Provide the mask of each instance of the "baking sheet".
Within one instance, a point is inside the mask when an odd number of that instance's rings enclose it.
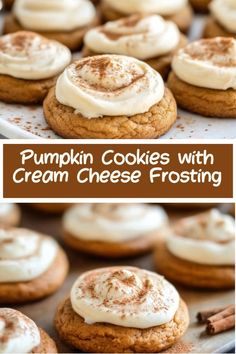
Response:
[[[85,271],[99,267],[103,267],[121,264],[140,267],[154,271],[153,258],[151,254],[145,256],[122,260],[114,261],[106,260],[85,255],[75,252],[64,246],[61,240],[62,229],[60,216],[51,216],[34,210],[28,206],[24,206],[23,211],[23,215],[22,226],[34,229],[51,235],[59,240],[63,247],[66,251],[70,261],[70,272],[62,288],[55,294],[43,300],[34,303],[15,307],[33,319],[37,324],[43,328],[55,339],[60,352],[73,353],[74,351],[62,343],[56,333],[53,324],[53,320],[58,303],[69,295],[70,289],[73,283],[79,274]],[[184,289],[183,287],[177,286],[181,295],[188,305],[191,319],[190,327],[183,338],[178,343],[168,350],[168,353],[211,353],[215,352],[224,353],[232,349],[234,345],[234,329],[214,336],[205,335],[203,326],[197,324],[195,319],[196,313],[200,310],[226,305],[234,303],[234,291],[228,291],[220,292],[214,291],[210,292]],[[172,220],[184,215],[190,215],[194,211],[181,211],[177,212],[173,209],[167,209]]]
[[[48,126],[43,116],[42,107],[36,106],[28,106],[6,104],[0,101],[0,134],[8,138],[31,139],[38,139],[42,138],[47,139],[61,139]],[[159,139],[232,139],[236,138],[236,119],[227,119],[207,118],[180,110],[178,113],[178,118],[176,122],[169,132]],[[189,34],[189,38],[193,40],[200,37],[204,23],[204,16],[196,16]],[[3,16],[0,16],[0,26],[1,26]]]

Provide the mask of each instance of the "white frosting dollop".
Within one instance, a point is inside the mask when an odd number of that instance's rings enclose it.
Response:
[[[56,89],[56,98],[62,104],[74,108],[76,113],[80,113],[86,118],[96,118],[106,116],[119,116],[123,115],[130,116],[147,112],[153,105],[158,103],[164,97],[164,85],[162,77],[153,69],[147,64],[131,57],[115,55],[99,55],[76,61],[66,68],[57,80]]]
[[[131,0],[103,0],[105,4],[106,4],[113,9],[124,14],[145,13],[153,13],[161,15],[170,15],[174,14],[179,11],[187,5],[188,0]]]
[[[179,50],[173,59],[172,66],[174,72],[181,80],[186,82],[195,86],[203,87],[211,89],[225,90],[230,89],[236,89],[236,40],[232,38],[217,37],[210,39],[203,39],[189,44],[184,48]]]
[[[63,221],[64,230],[77,238],[89,241],[123,242],[147,235],[148,234],[156,232],[168,224],[168,217],[161,207],[142,204],[79,204],[68,209],[64,216]]]
[[[29,281],[36,278],[45,272],[52,264],[58,252],[58,244],[51,237],[43,236],[33,231],[22,229],[12,228],[14,229],[0,229],[0,282],[8,282],[6,283],[14,282]]]
[[[0,203],[0,217],[1,219],[13,212],[15,211],[16,205],[11,203]],[[4,219],[3,220],[4,222]]]
[[[161,325],[169,322],[173,319],[179,306],[179,294],[172,284],[171,284],[161,276],[155,273],[133,267],[124,267],[117,267],[103,268],[90,271],[83,274],[77,279],[72,288],[71,293],[71,302],[73,310],[83,318],[86,323],[91,324],[99,322],[108,323],[124,327],[144,328],[148,328]]]
[[[177,26],[172,21],[166,21],[161,17],[157,15],[142,16],[138,15],[133,16],[116,21],[107,22],[104,26],[95,28],[87,32],[84,39],[85,44],[88,48],[96,53],[129,55],[143,60],[163,55],[170,52],[176,48],[180,40],[180,33]]]
[[[235,223],[233,217],[229,215],[225,215],[216,209],[211,209],[213,210],[180,220],[176,225],[172,234],[168,237],[167,244],[169,251],[177,257],[196,263],[208,265],[234,265],[235,255]]]
[[[21,0],[15,0],[13,11],[15,17],[25,29],[36,31],[72,31],[90,24],[94,20],[96,13],[95,7],[93,5],[89,0]]]
[[[213,0],[210,4],[210,10],[212,15],[217,21],[223,27],[228,31],[231,33],[236,34],[236,1],[234,0]]]
[[[0,38],[0,73],[21,79],[30,80],[39,80],[53,77],[62,72],[67,65],[71,62],[71,54],[68,48],[61,44],[55,41],[49,40],[35,33],[31,32],[20,31],[12,34],[5,35]]]
[[[41,339],[39,330],[37,326],[31,319],[24,315],[20,312],[16,310],[8,308],[0,308],[0,353],[13,353],[11,354],[20,353],[25,354],[29,353],[40,344]]]

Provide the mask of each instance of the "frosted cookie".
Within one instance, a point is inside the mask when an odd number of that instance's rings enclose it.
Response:
[[[20,209],[17,204],[9,203],[0,203],[0,225],[3,226],[18,226],[20,222],[21,217],[21,213]]]
[[[99,54],[118,54],[131,56],[144,61],[160,73],[165,80],[170,70],[172,57],[177,50],[183,47],[187,44],[187,38],[182,34],[180,32],[176,24],[170,21],[166,21],[161,17],[157,15],[134,15],[115,21],[108,22],[102,26],[94,28],[88,31],[84,39],[85,45],[83,51],[83,56],[89,56]]]
[[[6,229],[0,228],[0,303],[16,303],[27,302],[40,299],[54,293],[63,283],[68,271],[68,263],[67,258],[64,252],[53,238],[25,229]]]
[[[60,337],[68,344],[83,352],[118,353],[133,352],[142,353],[146,352],[151,353],[159,352],[173,345],[185,332],[189,323],[188,310],[174,286],[160,276],[152,272],[132,267],[123,266],[97,269],[84,273],[78,277],[71,290],[70,297],[62,302],[58,307],[55,319],[55,325]]]
[[[114,258],[132,256],[144,253],[153,249],[161,233],[168,223],[168,217],[162,208],[158,206],[154,206],[143,204],[78,204],[68,209],[64,215],[63,220],[64,240],[68,245],[77,250],[95,255]]]
[[[0,79],[1,83],[0,96],[0,100],[11,103],[23,103],[30,104],[42,102],[49,90],[55,83],[57,77],[71,61],[71,53],[66,47],[58,42],[47,39],[35,33],[25,31],[7,35],[0,37]]]
[[[228,37],[232,37],[236,38],[236,0],[213,0],[210,5],[210,15],[207,20],[203,35],[204,37],[208,37],[210,38],[220,36]]]
[[[193,7],[195,11],[200,12],[204,12],[202,13],[208,12],[208,7],[210,3],[213,0],[190,0],[190,2]]]
[[[0,326],[1,330],[0,343],[0,353],[13,353],[11,354],[20,353],[24,354],[33,353],[57,353],[57,348],[55,343],[49,336],[46,332],[37,326],[33,320],[26,316],[22,313],[16,310],[8,308],[0,308]]]
[[[102,15],[106,21],[116,20],[122,17],[131,15],[136,14],[155,14],[163,16],[167,20],[173,21],[179,28],[181,32],[186,33],[191,25],[193,17],[191,6],[188,4],[188,0],[147,0],[143,1],[137,0],[130,1],[124,0],[101,0],[101,5],[100,7]]]
[[[216,209],[215,209],[193,216],[181,219],[172,228],[166,241],[159,241],[156,248],[156,264],[158,272],[162,274],[172,281],[177,282],[189,287],[194,287],[206,289],[221,289],[234,288],[235,276],[234,268],[235,228],[234,218],[229,215],[222,214]]]
[[[169,76],[168,81],[168,86],[172,91],[179,106],[191,112],[197,113],[204,116],[215,117],[236,118],[236,40],[232,38],[217,37],[210,39],[204,39],[188,44],[184,49],[180,49],[173,59],[172,66],[172,71]]]
[[[60,42],[72,50],[78,50],[82,44],[84,35],[89,28],[99,24],[99,20],[94,5],[88,0],[50,0],[50,4],[48,0],[15,0],[15,2],[11,14],[5,15],[3,29],[4,33],[10,33],[25,30],[34,31],[49,39]]]
[[[57,80],[56,87],[51,89],[44,102],[44,112],[46,120],[50,126],[56,133],[65,138],[118,139],[135,139],[156,138],[168,131],[176,120],[177,116],[176,103],[170,91],[164,87],[163,77],[147,64],[132,57],[113,55],[101,55],[86,58],[76,61],[66,68]]]

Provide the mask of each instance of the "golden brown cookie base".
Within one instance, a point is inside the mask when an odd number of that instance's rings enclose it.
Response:
[[[195,11],[199,12],[204,13],[208,12],[208,5],[210,4],[211,0],[190,0],[190,3],[193,7]]]
[[[58,254],[56,258],[51,266],[47,271],[37,278],[27,282],[5,283],[0,283],[0,303],[3,304],[22,303],[34,301],[45,297],[55,292],[63,283],[68,272],[68,261],[66,256],[63,250],[59,248]]]
[[[138,114],[130,117],[124,116],[111,117],[107,116],[100,118],[89,119],[85,118],[80,114],[75,114],[73,108],[63,105],[57,101],[55,94],[55,90],[53,87],[49,92],[44,102],[44,114],[47,122],[56,133],[65,138],[96,139],[147,139],[156,138],[164,134],[171,128],[177,117],[177,113],[176,104],[172,94],[168,89],[165,89],[165,93],[163,99],[157,104],[151,107],[149,111],[143,114]]]
[[[170,20],[174,22],[179,28],[181,32],[186,33],[191,25],[192,23],[193,14],[192,9],[190,5],[186,5],[184,8],[177,12],[173,15],[169,16],[163,16],[166,20]],[[103,17],[104,21],[111,21],[119,19],[126,16],[126,15],[119,12],[113,9],[107,5],[105,1],[101,1],[100,9]]]
[[[40,211],[52,214],[58,214],[62,213],[73,204],[71,203],[34,203],[30,205],[35,209],[40,210]]]
[[[87,253],[108,258],[120,258],[133,256],[140,255],[152,250],[157,242],[159,238],[160,232],[152,233],[145,235],[130,241],[117,243],[119,242],[112,242],[87,241],[77,238],[68,232],[64,232],[64,240],[67,245],[76,250]]]
[[[157,247],[155,253],[155,262],[158,273],[162,274],[171,281],[190,287],[208,289],[218,289],[216,290],[233,288],[235,281],[235,274],[233,266],[219,266],[203,265],[195,263],[178,258],[168,251],[164,240],[158,241]]]
[[[205,116],[209,117],[228,118],[236,118],[236,90],[231,89],[225,90],[218,90],[203,88],[191,85],[181,80],[172,72],[171,72],[168,78],[167,84],[174,96],[177,102],[178,106],[191,112],[199,114]]]
[[[20,222],[21,217],[21,213],[20,209],[18,205],[14,205],[13,208],[9,214],[7,215],[1,216],[0,214],[0,224],[1,226],[10,227],[18,226]]]
[[[145,62],[158,72],[159,72],[163,79],[166,80],[171,69],[171,63],[173,56],[179,49],[184,47],[187,45],[188,41],[187,37],[185,35],[181,34],[180,41],[176,49],[167,54],[157,57],[149,59],[146,59]],[[86,47],[84,47],[82,53],[82,57],[92,56],[100,54],[104,54],[105,53],[96,53]],[[105,54],[110,54],[111,53],[107,53]]]
[[[172,345],[183,335],[187,328],[189,323],[189,319],[187,307],[182,300],[173,320],[164,325],[153,327],[146,329],[141,329],[124,327],[103,323],[97,323],[90,325],[86,324],[82,318],[73,311],[70,300],[66,299],[58,307],[55,318],[55,326],[61,338],[71,346],[84,352],[117,353],[142,353],[146,352],[153,353],[161,351],[168,348]]]
[[[45,353],[58,353],[56,345],[53,339],[49,337],[49,336],[45,331],[40,328],[39,329],[41,338],[41,342],[39,346],[35,347],[32,351],[32,353],[40,353],[38,354]]]
[[[235,34],[228,32],[219,24],[217,22],[213,17],[209,16],[206,21],[206,23],[203,34],[203,38],[213,38],[218,36],[225,37],[232,37],[236,38],[236,34]]]
[[[99,25],[100,21],[99,17],[97,16],[90,25],[87,26],[73,31],[63,32],[55,32],[37,31],[39,34],[49,39],[55,40],[63,44],[73,51],[78,50],[81,48],[83,42],[83,38],[86,32],[91,28],[95,26]],[[3,30],[4,34],[17,32],[18,31],[27,30],[27,29],[21,26],[21,25],[15,18],[12,14],[7,14],[4,19]]]
[[[42,103],[48,92],[56,83],[56,77],[51,78],[42,80],[28,80],[20,79],[5,75],[0,74],[0,83],[1,81],[0,90],[0,100],[9,103],[33,104]]]

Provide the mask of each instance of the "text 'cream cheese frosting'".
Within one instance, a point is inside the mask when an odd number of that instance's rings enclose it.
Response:
[[[170,52],[176,48],[180,40],[180,33],[177,26],[172,21],[166,21],[161,17],[157,15],[142,16],[140,15],[133,15],[133,16],[115,21],[108,22],[103,26],[92,29],[85,34],[85,46],[96,53],[105,53],[127,55],[143,60],[157,56],[160,56]]]
[[[83,274],[77,279],[72,288],[71,293],[71,302],[73,310],[83,318],[86,323],[91,324],[98,322],[103,322],[118,325],[123,327],[148,328],[161,325],[170,322],[174,317],[179,305],[179,295],[176,289],[167,281],[161,276],[155,273],[133,267],[110,267],[90,271]]]
[[[147,235],[148,234],[155,232],[167,225],[168,219],[166,214],[161,207],[142,204],[79,204],[68,209],[64,216],[63,222],[65,231],[80,239],[94,241],[117,242],[123,242]]]
[[[210,10],[212,15],[220,25],[230,32],[236,34],[236,1],[234,0],[213,0],[210,4]]]
[[[53,77],[62,72],[65,67],[71,62],[71,54],[68,48],[61,44],[55,41],[49,40],[35,33],[31,32],[20,31],[12,34],[5,35],[0,38],[0,74],[7,75],[21,79],[30,80],[39,80]]]
[[[18,311],[13,309],[7,308],[0,308],[0,353],[13,353],[11,354],[20,353],[25,354],[29,353],[40,344],[40,333],[38,328],[34,322],[29,318]]]
[[[95,19],[96,11],[94,5],[88,0],[19,0],[15,0],[13,11],[15,17],[25,29],[36,31],[59,31],[63,32],[68,31],[72,31],[90,24]]]
[[[234,38],[216,37],[211,39],[203,39],[189,44],[184,48],[179,50],[173,59],[172,66],[174,72],[181,80],[198,87],[202,87],[212,89],[224,90],[231,89],[236,89],[236,41]]]
[[[86,118],[96,118],[106,116],[122,116],[120,115],[130,116],[147,112],[153,105],[158,103],[164,97],[164,85],[163,80],[159,74],[147,64],[134,58],[116,55],[100,55],[86,58],[76,61],[66,68],[57,80],[56,89],[56,98],[62,104],[74,108],[75,113],[80,113]]]
[[[16,229],[0,229],[0,282],[14,282],[29,281],[36,278],[45,272],[52,264],[58,252],[58,245],[51,237],[44,236],[32,231],[24,229]]]
[[[235,223],[233,217],[221,213],[216,209],[211,209],[213,210],[180,220],[173,229],[171,234],[168,238],[167,243],[167,247],[171,253],[180,258],[196,263],[208,265],[234,265],[235,254],[234,256],[235,248]]]
[[[145,13],[155,13],[161,15],[170,15],[174,14],[179,11],[187,5],[187,0],[142,0],[144,1],[136,0],[103,0],[105,4],[106,4],[113,9],[124,14]]]

